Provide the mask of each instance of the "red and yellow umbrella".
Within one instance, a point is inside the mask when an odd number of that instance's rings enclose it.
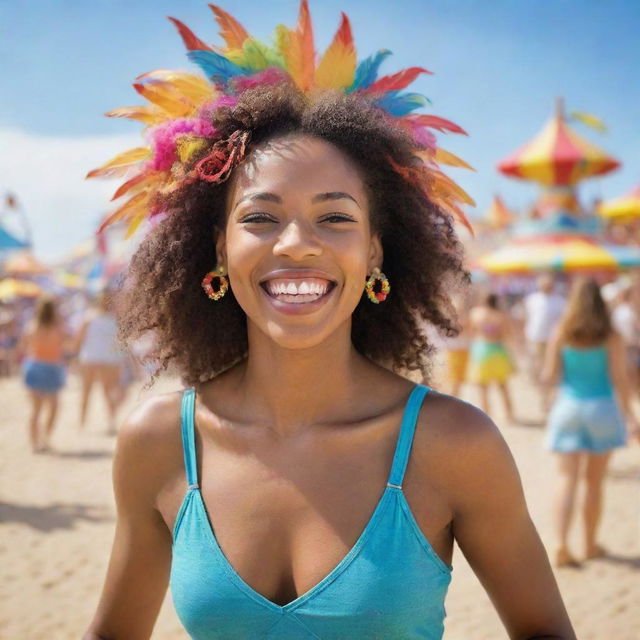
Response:
[[[481,257],[478,261],[478,267],[490,273],[499,274],[534,273],[540,271],[609,271],[640,266],[640,248],[628,246],[601,243],[585,236],[567,236],[561,237],[532,237],[513,242],[495,251]]]
[[[566,124],[561,101],[559,101],[556,115],[549,121],[537,136],[499,164],[498,169],[506,175],[522,179],[536,181],[546,186],[571,186],[586,178],[608,173],[619,166],[619,162],[599,148],[580,137]]]
[[[640,218],[640,183],[625,195],[618,198],[602,204],[598,210],[601,215],[606,218],[618,220]]]

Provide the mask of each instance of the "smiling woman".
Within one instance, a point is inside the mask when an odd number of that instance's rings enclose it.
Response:
[[[176,370],[189,388],[153,398],[139,406],[120,428],[113,472],[118,522],[104,591],[85,639],[148,639],[169,582],[176,611],[190,636],[196,640],[266,638],[442,639],[455,538],[494,601],[511,638],[574,638],[544,550],[529,517],[515,464],[498,430],[482,412],[404,377],[411,370],[428,379],[431,346],[419,327],[427,322],[446,334],[457,331],[449,295],[467,279],[452,216],[465,220],[455,202],[470,199],[439,170],[436,159],[459,160],[436,149],[429,126],[459,130],[441,117],[406,115],[423,103],[418,95],[398,93],[425,69],[416,67],[377,80],[377,70],[385,50],[357,65],[347,17],[317,68],[307,4],[303,1],[297,30],[280,27],[275,51],[254,40],[223,10],[213,7],[228,45],[225,58],[175,20],[190,53],[215,84],[215,96],[188,111],[189,100],[205,90],[192,76],[162,72],[163,84],[139,89],[159,102],[160,111],[131,108],[124,113],[161,120],[149,134],[153,148],[132,150],[104,166],[98,173],[139,162],[141,171],[118,190],[134,195],[106,221],[130,217],[133,228],[145,217],[162,213],[131,261],[120,304],[122,333],[126,340],[153,331],[162,368]]]
[[[308,98],[290,83],[253,88],[242,93],[233,107],[222,107],[213,114],[213,125],[224,139],[237,130],[251,134],[246,157],[226,182],[189,181],[165,197],[163,204],[170,213],[147,238],[131,262],[121,328],[128,339],[153,328],[159,335],[157,357],[165,367],[173,362],[189,385],[206,380],[247,356],[247,318],[276,331],[291,310],[298,316],[318,311],[312,322],[323,330],[311,342],[329,336],[341,322],[349,321],[355,349],[377,362],[393,365],[399,370],[419,370],[427,380],[431,347],[419,327],[425,321],[448,333],[455,330],[448,294],[468,278],[461,264],[461,248],[448,214],[424,197],[423,191],[390,167],[388,156],[405,165],[414,162],[412,138],[366,98],[329,92]],[[268,271],[285,267],[326,268],[325,280],[335,283],[323,304],[293,309],[291,301],[265,299],[260,293]],[[229,269],[230,293],[214,305],[204,297],[199,284],[203,275],[219,264]],[[385,274],[393,289],[385,303],[373,309],[366,295],[364,284],[376,265]],[[310,330],[299,323],[282,330],[284,335]],[[234,255],[225,257],[227,245]]]

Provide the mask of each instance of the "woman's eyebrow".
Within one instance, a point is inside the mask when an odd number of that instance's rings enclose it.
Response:
[[[345,192],[326,192],[315,195],[310,202],[317,203],[331,200],[346,199],[350,199],[360,207],[360,205],[354,197]],[[246,200],[254,201],[259,200],[273,202],[281,204],[282,200],[278,195],[268,192],[257,192],[259,193],[249,194],[236,203],[236,207]]]
[[[345,192],[326,192],[315,195],[312,199],[312,203],[316,203],[331,200],[345,199],[350,199],[354,202],[360,207],[359,203],[357,201],[354,197],[349,194]]]

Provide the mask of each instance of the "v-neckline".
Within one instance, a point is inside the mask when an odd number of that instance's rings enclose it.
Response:
[[[252,587],[237,572],[223,551],[218,541],[198,482],[189,487],[189,492],[197,494],[197,499],[203,515],[201,519],[205,533],[226,573],[236,585],[255,601],[281,614],[298,607],[322,590],[341,574],[358,554],[374,529],[381,516],[392,492],[402,493],[401,487],[392,483],[396,466],[400,464],[401,445],[404,433],[409,428],[410,412],[415,397],[423,385],[415,383],[405,402],[400,425],[398,432],[390,471],[388,475],[387,484],[376,504],[370,517],[356,541],[343,558],[317,583],[291,601],[284,605],[280,605],[270,600]],[[195,430],[195,420],[191,428]]]
[[[202,525],[223,568],[229,577],[249,596],[261,604],[280,613],[286,612],[298,607],[322,590],[337,578],[357,556],[382,516],[391,492],[398,490],[394,487],[387,486],[378,501],[371,516],[354,544],[336,566],[317,583],[291,601],[284,605],[280,605],[272,601],[249,585],[234,568],[220,546],[216,537],[199,487],[195,487],[191,490],[198,496],[198,502],[203,513]]]

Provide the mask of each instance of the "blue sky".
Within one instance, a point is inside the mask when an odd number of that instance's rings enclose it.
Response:
[[[478,172],[474,174],[453,168],[450,173],[477,201],[476,215],[483,212],[496,192],[513,208],[524,207],[535,198],[536,186],[500,176],[495,169],[496,162],[531,138],[551,115],[555,96],[564,95],[568,109],[590,112],[602,118],[611,130],[605,136],[576,123],[577,132],[623,161],[623,168],[607,177],[586,182],[581,191],[585,203],[596,194],[608,199],[623,193],[640,180],[640,3],[635,0],[399,0],[311,0],[317,48],[321,51],[328,45],[343,9],[351,19],[360,59],[385,46],[394,53],[383,69],[387,74],[411,65],[422,65],[436,74],[419,78],[413,86],[434,102],[429,112],[454,120],[469,132],[469,137],[450,135],[438,137],[442,146],[466,159]],[[166,16],[172,15],[187,23],[205,42],[221,43],[212,14],[204,0],[92,0],[0,0],[0,191],[15,190],[34,226],[36,252],[47,259],[58,256],[90,235],[113,190],[114,183],[82,180],[85,173],[118,151],[139,142],[139,127],[136,123],[104,118],[102,114],[113,107],[141,103],[130,84],[139,73],[159,68],[193,69],[185,57],[183,44]],[[299,0],[219,2],[255,35],[268,40],[276,23],[295,24]]]

